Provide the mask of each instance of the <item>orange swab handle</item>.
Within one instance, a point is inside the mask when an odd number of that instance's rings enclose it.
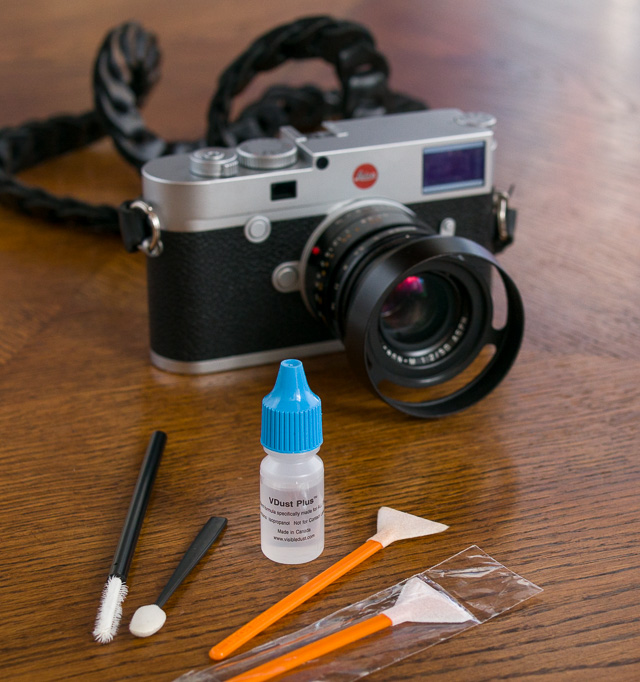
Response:
[[[392,620],[383,613],[361,622],[277,658],[239,675],[229,679],[228,682],[262,682],[324,655],[392,625]]]
[[[223,659],[269,626],[346,573],[383,547],[381,543],[374,540],[369,540],[358,548],[256,617],[216,645],[209,652],[210,657],[215,660]]]

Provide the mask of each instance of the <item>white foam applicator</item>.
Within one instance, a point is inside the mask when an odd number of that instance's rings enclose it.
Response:
[[[304,646],[232,678],[227,682],[262,682],[381,630],[407,622],[420,623],[462,623],[473,619],[473,615],[446,595],[440,592],[418,578],[410,578],[404,586],[395,605],[377,615]]]
[[[223,517],[211,517],[205,524],[191,544],[160,595],[154,604],[139,607],[134,614],[129,625],[130,632],[137,637],[148,637],[159,631],[166,621],[166,614],[162,608],[177,588],[202,558],[226,526],[227,520]]]
[[[381,507],[378,512],[377,521],[377,533],[358,548],[268,609],[212,648],[209,653],[210,657],[215,660],[221,660],[282,617],[381,549],[398,540],[420,537],[445,531],[449,526],[386,507]]]

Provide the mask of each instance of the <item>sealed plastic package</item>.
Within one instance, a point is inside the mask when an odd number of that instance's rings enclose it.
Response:
[[[414,619],[423,618],[428,622],[405,622],[386,628],[291,670],[283,677],[292,682],[350,682],[377,671],[501,614],[543,590],[505,567],[475,545],[465,550],[421,573],[330,615],[305,628],[200,671],[191,671],[177,679],[181,682],[225,682],[244,673],[243,679],[252,680],[253,669],[285,656],[305,646],[383,613],[388,613],[405,599],[407,583],[421,581],[430,593],[437,592],[441,602],[459,613],[458,622],[432,622],[429,613],[419,613]],[[434,612],[433,619],[447,618]]]

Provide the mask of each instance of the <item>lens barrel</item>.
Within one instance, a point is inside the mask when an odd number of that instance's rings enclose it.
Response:
[[[325,220],[311,237],[303,254],[304,289],[303,296],[310,311],[324,322],[343,343],[354,368],[376,394],[392,407],[416,417],[433,418],[457,412],[474,404],[499,384],[517,356],[524,330],[524,311],[517,287],[488,250],[470,239],[437,235],[430,227],[420,222],[408,208],[394,202],[377,202],[355,206]],[[443,396],[423,399],[419,390],[455,382],[487,346],[493,347],[493,355],[481,370],[466,383]],[[504,286],[507,305],[507,320],[502,328],[494,329],[491,272],[496,269]],[[415,390],[411,400],[394,397],[385,389],[389,385]]]

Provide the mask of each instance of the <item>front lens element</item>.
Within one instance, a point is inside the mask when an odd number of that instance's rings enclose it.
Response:
[[[386,342],[399,350],[424,352],[439,345],[452,333],[457,321],[457,312],[459,308],[459,297],[456,290],[450,281],[435,273],[408,276],[397,285],[384,301],[380,316],[380,325],[381,333]]]

